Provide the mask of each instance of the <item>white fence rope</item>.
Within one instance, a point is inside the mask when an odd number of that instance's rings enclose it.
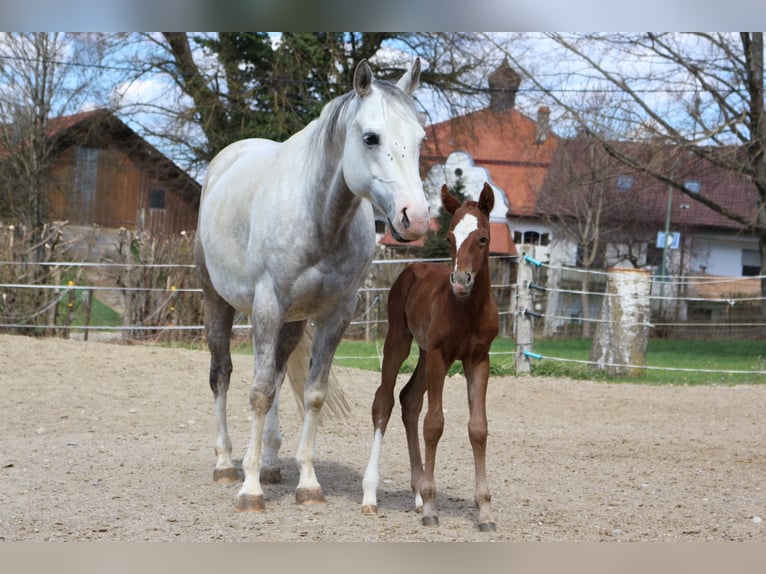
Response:
[[[0,289],[31,289],[58,290],[62,293],[57,299],[30,315],[23,317],[22,321],[28,321],[44,313],[67,297],[70,291],[101,291],[165,293],[169,297],[186,293],[202,293],[200,288],[186,288],[130,287],[69,284],[55,285],[33,285],[21,283],[2,283]],[[24,322],[0,323],[0,328],[61,330],[114,332],[133,331],[204,331],[204,325],[60,325],[37,325]],[[52,262],[39,263],[0,261],[0,265],[34,265],[63,268],[112,268],[137,270],[144,269],[195,269],[193,264],[124,264],[120,263]],[[736,327],[765,327],[766,323],[753,322],[741,323],[716,323],[712,322],[664,322],[646,323],[651,328],[678,326],[698,328]],[[716,298],[659,296],[651,295],[650,299],[662,301],[685,301],[722,303],[733,306],[741,302],[763,301],[762,297]],[[664,286],[674,285],[696,287],[737,282],[743,278],[730,279],[717,277],[709,280],[696,278],[679,281],[661,281]],[[766,371],[751,370],[746,371],[640,366],[649,370],[683,371],[728,374],[766,374]],[[450,260],[441,258],[437,259],[409,259],[375,260],[372,265],[406,264],[425,261],[436,262],[445,262]],[[351,321],[350,326],[378,325],[387,323],[387,319],[369,319],[374,302],[361,316],[365,319]],[[606,296],[605,292],[562,289],[545,287],[540,290],[583,295]],[[543,263],[544,267],[597,275],[607,275],[606,271],[590,270],[559,266],[553,266]],[[383,360],[380,350],[375,355],[361,356],[336,356],[336,360]],[[602,319],[552,315],[551,317],[572,322],[603,322]],[[593,365],[591,361],[545,356],[547,360]],[[362,287],[358,293],[388,293],[389,287]],[[493,284],[494,289],[515,290],[516,285],[504,283]],[[250,330],[251,324],[239,324],[232,327],[237,330]],[[490,355],[496,356],[514,354],[509,352],[491,352]],[[514,310],[500,310],[501,315],[514,315]],[[615,367],[632,367],[634,365],[608,364]],[[765,276],[755,276],[747,279],[760,279]]]

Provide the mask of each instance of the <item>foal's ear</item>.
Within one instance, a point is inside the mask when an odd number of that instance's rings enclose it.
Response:
[[[478,206],[488,217],[493,208],[495,199],[494,192],[490,185],[486,182],[485,182],[479,199]]]
[[[362,98],[369,94],[372,88],[373,77],[372,72],[366,59],[362,59],[358,64],[355,70],[354,77],[354,88],[357,94]]]
[[[398,87],[411,96],[415,92],[419,85],[419,81],[421,66],[420,58],[418,56],[409,70],[401,77],[397,83]]]
[[[458,208],[459,208],[461,204],[460,201],[451,194],[446,184],[441,187],[441,196],[442,204],[446,211],[453,215]]]

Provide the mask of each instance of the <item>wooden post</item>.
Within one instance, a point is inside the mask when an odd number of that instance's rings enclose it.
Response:
[[[526,353],[533,352],[534,332],[533,317],[530,313],[534,312],[532,308],[533,303],[532,296],[529,286],[533,281],[533,272],[532,265],[537,264],[523,253],[518,263],[516,294],[516,306],[514,311],[515,321],[514,320],[516,348],[515,358],[516,362],[516,375],[531,373],[531,363],[530,358]]]
[[[89,289],[82,292],[82,299],[84,307],[85,313],[85,318],[84,323],[85,327],[84,334],[84,340],[88,342],[89,333],[89,329],[91,322],[92,311],[93,297],[93,290]]]
[[[646,360],[646,351],[649,330],[651,273],[647,270],[627,268],[613,268],[608,270],[606,289],[602,306],[601,321],[597,326],[591,349],[591,360],[597,369],[606,370],[609,374],[635,376],[642,374],[645,370]]]

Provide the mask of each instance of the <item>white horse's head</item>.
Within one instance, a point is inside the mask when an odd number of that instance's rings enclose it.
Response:
[[[386,216],[393,236],[400,241],[411,241],[425,234],[429,226],[430,214],[419,173],[419,151],[425,132],[418,120],[411,95],[418,86],[420,73],[419,58],[396,84],[374,80],[369,66],[365,60],[358,64],[353,78],[357,110],[347,128],[342,164],[345,181],[352,192],[371,201],[374,206]]]

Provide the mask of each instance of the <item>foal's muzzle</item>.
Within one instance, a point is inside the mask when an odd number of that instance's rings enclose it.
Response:
[[[468,271],[458,271],[450,273],[450,285],[455,296],[459,298],[468,296],[470,293],[474,283],[473,275]]]

